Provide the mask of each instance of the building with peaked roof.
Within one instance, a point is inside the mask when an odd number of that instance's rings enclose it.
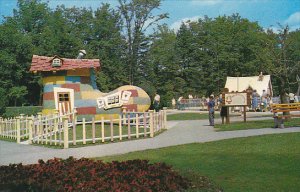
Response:
[[[225,88],[229,88],[229,92],[235,91],[241,92],[249,88],[251,88],[254,90],[256,90],[261,97],[264,89],[268,95],[273,96],[273,93],[271,81],[271,76],[269,75],[262,75],[262,72],[259,76],[241,77],[227,77]]]
[[[33,55],[30,71],[34,73],[40,73],[42,77],[43,87],[43,114],[51,114],[58,110],[60,114],[66,113],[76,108],[78,120],[83,118],[90,119],[94,118],[99,121],[102,117],[107,118],[120,114],[122,108],[132,111],[145,111],[149,109],[151,101],[147,93],[139,87],[127,85],[118,88],[108,93],[104,93],[98,90],[96,84],[96,74],[100,69],[100,59],[75,59],[61,58],[58,56],[49,57],[43,56]]]

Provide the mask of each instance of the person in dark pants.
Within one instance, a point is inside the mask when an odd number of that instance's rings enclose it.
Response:
[[[209,99],[208,105],[209,119],[209,124],[210,126],[214,126],[214,105],[215,107],[214,97],[211,95]]]
[[[221,96],[220,99],[220,101],[219,99],[221,106],[220,115],[222,120],[222,124],[224,124],[224,120],[227,116],[227,107],[223,105]]]

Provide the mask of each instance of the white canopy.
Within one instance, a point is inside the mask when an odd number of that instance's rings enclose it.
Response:
[[[261,96],[264,89],[271,97],[273,94],[271,80],[270,75],[263,75],[259,76],[241,77],[227,77],[225,88],[229,88],[229,92],[234,91],[242,92],[250,87],[254,90],[256,90],[259,95]]]

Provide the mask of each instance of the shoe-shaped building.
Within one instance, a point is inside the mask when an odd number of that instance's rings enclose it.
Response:
[[[96,84],[96,74],[100,69],[100,59],[75,59],[61,58],[58,56],[49,57],[43,56],[33,55],[30,71],[34,73],[40,73],[42,77],[43,87],[43,114],[53,114],[57,109],[61,115],[68,112],[76,108],[77,112],[77,116],[79,120],[83,118],[99,120],[103,117],[106,119],[113,117],[117,117],[122,111],[122,110],[143,112],[149,109],[151,101],[149,95],[142,89],[138,87],[128,85],[122,86],[108,93],[104,93],[98,90]]]

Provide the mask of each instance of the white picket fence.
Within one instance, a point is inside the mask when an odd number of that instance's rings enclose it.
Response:
[[[166,129],[166,111],[162,110],[158,112],[151,111],[147,112],[128,112],[120,114],[117,119],[110,118],[109,120],[104,120],[103,118],[99,121],[92,120],[88,122],[84,119],[81,121],[77,121],[76,111],[62,115],[56,114],[48,116],[43,116],[39,114],[36,116],[27,116],[21,115],[15,118],[5,119],[0,118],[0,137],[16,140],[17,143],[26,142],[32,145],[32,143],[46,145],[59,145],[69,149],[69,145],[74,145],[100,142],[99,143],[120,141],[126,139],[154,137],[155,133],[159,132],[163,129]]]

